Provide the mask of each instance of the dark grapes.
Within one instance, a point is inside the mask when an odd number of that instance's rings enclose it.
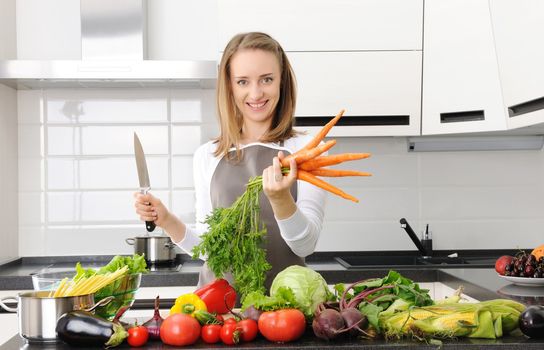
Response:
[[[536,258],[533,254],[528,254],[524,251],[519,251],[512,260],[510,264],[505,266],[505,276],[525,277],[530,278],[544,278],[544,257]]]

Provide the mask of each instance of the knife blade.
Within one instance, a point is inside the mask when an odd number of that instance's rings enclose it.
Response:
[[[140,141],[136,133],[134,131],[134,150],[140,188],[140,193],[145,194],[150,190],[150,184],[148,172],[144,151]],[[146,221],[146,231],[151,232],[156,228],[154,221]]]

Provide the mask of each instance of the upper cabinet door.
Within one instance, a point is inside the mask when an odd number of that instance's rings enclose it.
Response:
[[[488,0],[426,0],[425,4],[423,62],[422,135],[506,130],[506,110],[503,104],[488,3]]]
[[[317,129],[343,108],[347,111],[330,133],[329,136],[383,136],[420,135],[421,66],[421,51],[375,51],[370,52],[307,52],[287,53],[296,75],[298,90],[296,114],[298,128],[310,131]]]
[[[285,51],[336,51],[377,50],[421,50],[423,0],[273,0],[265,1],[243,0],[219,0],[220,52],[224,48],[231,37],[238,33],[252,31],[261,31],[269,34],[280,42]]]
[[[508,122],[508,128],[516,128],[544,122],[544,51],[542,43],[544,36],[544,1],[540,0],[494,0],[490,1],[491,13],[504,101],[509,113]]]

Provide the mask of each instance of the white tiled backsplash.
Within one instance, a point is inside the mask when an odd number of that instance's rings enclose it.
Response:
[[[133,150],[133,131],[138,133],[146,153],[153,192],[186,221],[193,221],[192,153],[202,143],[217,135],[214,90],[157,89],[149,90],[82,90],[18,91],[19,161],[19,256],[52,255],[127,254],[133,251],[125,242],[126,238],[144,233],[144,226],[134,214],[132,194],[138,187]],[[373,157],[341,167],[372,172],[373,177],[334,179],[330,181],[361,200],[358,204],[330,195],[328,199],[324,228],[317,247],[318,251],[388,250],[413,250],[414,246],[398,223],[405,216],[417,232],[430,223],[435,249],[477,249],[531,247],[542,243],[544,175],[544,152],[537,151],[408,153],[405,137],[341,138],[331,152],[371,152]]]

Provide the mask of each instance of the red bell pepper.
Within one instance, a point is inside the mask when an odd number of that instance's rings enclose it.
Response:
[[[224,279],[217,279],[200,288],[194,292],[197,295],[203,300],[206,305],[209,312],[220,314],[228,313],[234,306],[236,301],[236,293],[233,287]]]

